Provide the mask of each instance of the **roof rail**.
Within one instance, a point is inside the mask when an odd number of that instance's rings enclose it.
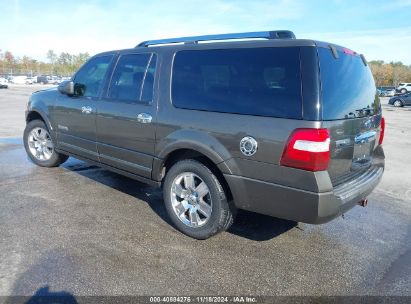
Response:
[[[208,35],[187,37],[174,38],[154,40],[144,41],[138,44],[136,47],[147,47],[151,45],[171,44],[176,43],[196,44],[200,41],[226,40],[237,39],[252,39],[256,38],[275,39],[295,39],[296,37],[292,31],[284,30],[279,30],[275,31],[267,31],[255,32],[235,33],[228,34]]]

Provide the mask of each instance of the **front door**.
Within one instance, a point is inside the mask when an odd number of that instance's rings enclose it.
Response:
[[[120,55],[115,68],[106,95],[98,102],[96,119],[97,133],[97,147],[101,162],[106,164],[147,178],[151,177],[155,140],[156,105],[154,101],[153,92],[156,64],[156,55],[151,53],[141,53],[137,54],[126,54]]]
[[[78,71],[73,80],[75,92],[74,96],[68,96],[63,94],[59,94],[54,111],[54,120],[56,127],[58,142],[58,148],[74,154],[82,156],[92,160],[98,161],[98,156],[96,144],[96,109],[106,75],[113,55],[94,57],[89,61]]]

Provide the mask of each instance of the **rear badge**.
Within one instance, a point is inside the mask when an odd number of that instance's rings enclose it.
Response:
[[[258,144],[256,140],[252,137],[248,136],[242,139],[240,143],[240,149],[243,154],[247,156],[251,156],[255,154],[257,150],[258,146]]]

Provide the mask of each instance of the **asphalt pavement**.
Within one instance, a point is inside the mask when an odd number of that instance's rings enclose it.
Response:
[[[342,217],[324,225],[309,225],[282,220],[247,212],[240,212],[235,223],[230,230],[205,241],[193,240],[174,229],[167,218],[160,190],[151,187],[72,158],[61,167],[49,169],[37,167],[27,159],[21,139],[24,126],[24,112],[28,96],[41,86],[11,86],[0,91],[0,296],[19,295],[31,296],[41,291],[60,292],[77,297],[83,295],[313,295],[411,295],[411,108],[394,108],[384,103],[383,109],[387,127],[384,145],[386,156],[386,171],[382,182],[370,196],[368,208],[356,207]]]

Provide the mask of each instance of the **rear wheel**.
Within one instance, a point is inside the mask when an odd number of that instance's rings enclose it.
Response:
[[[47,127],[43,121],[39,120],[33,120],[27,124],[24,133],[24,144],[26,152],[32,161],[36,164],[40,166],[47,167],[54,167],[59,165],[63,163],[67,160],[68,156],[59,153],[55,151],[54,144]]]
[[[400,92],[403,94],[404,94],[408,91],[404,88],[403,89],[402,88]]]
[[[211,170],[198,161],[192,160],[182,160],[173,165],[167,174],[164,183],[164,200],[168,214],[174,225],[182,232],[191,237],[198,239],[206,239],[220,232],[229,228],[233,222],[233,213],[229,206],[226,195],[221,184],[218,179]]]
[[[394,106],[397,107],[402,107],[403,105],[402,101],[397,99],[397,100],[394,101]]]

